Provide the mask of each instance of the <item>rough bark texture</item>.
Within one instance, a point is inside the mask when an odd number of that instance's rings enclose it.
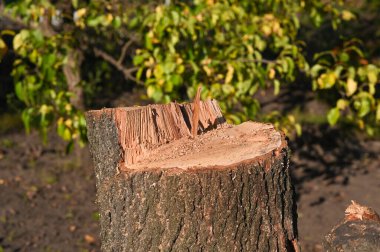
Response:
[[[326,237],[324,244],[326,251],[331,252],[371,252],[380,251],[380,217],[374,210],[366,206],[360,205],[352,200],[352,204],[346,209],[344,220],[334,227],[330,233]]]
[[[343,223],[335,228],[326,238],[324,245],[326,252],[373,252],[380,251],[380,224],[369,220],[356,220],[354,221],[350,221]]]
[[[280,147],[272,152],[238,164],[221,167],[207,167],[183,169],[175,168],[132,169],[119,172],[118,168],[123,155],[123,149],[119,141],[120,137],[119,129],[112,113],[87,113],[88,134],[97,180],[97,199],[100,210],[102,251],[264,251],[298,251],[297,238],[296,208],[294,198],[294,191],[290,179],[288,150],[284,139]]]

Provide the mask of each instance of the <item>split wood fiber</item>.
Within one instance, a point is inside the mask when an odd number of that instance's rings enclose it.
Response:
[[[106,111],[113,113],[119,134],[119,141],[124,152],[123,157],[125,165],[136,163],[138,157],[146,152],[164,144],[187,136],[191,136],[191,131],[199,131],[203,132],[219,125],[225,122],[218,105],[214,99],[200,103],[200,114],[198,115],[200,123],[200,128],[196,129],[192,129],[193,124],[191,121],[193,114],[192,104],[184,104],[172,103],[165,105],[154,105],[139,107],[122,108]]]
[[[95,168],[97,189],[97,201],[100,209],[101,241],[103,251],[285,251],[298,251],[296,213],[294,194],[289,172],[289,156],[287,144],[283,136],[270,125],[254,123],[237,128],[243,132],[241,136],[228,136],[236,128],[226,124],[216,101],[204,101],[200,105],[198,134],[203,134],[194,140],[191,136],[192,128],[192,104],[151,105],[146,107],[107,109],[87,112],[86,116],[90,146]],[[234,154],[233,150],[243,144],[248,138],[257,137],[258,141],[278,141],[278,145],[265,153],[258,150],[258,154],[227,165],[201,165],[183,168],[171,167],[129,168],[129,165],[138,165],[150,152],[160,156],[160,148],[183,141],[195,146],[207,140],[215,132],[219,132],[226,139],[235,144],[234,148],[225,150],[226,158]],[[254,132],[243,134],[251,125],[258,129]],[[198,155],[208,155],[206,150],[202,150]],[[218,159],[224,157],[219,154]]]

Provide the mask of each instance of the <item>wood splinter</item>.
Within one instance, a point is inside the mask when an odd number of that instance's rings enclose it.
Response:
[[[202,87],[200,85],[197,90],[197,92],[193,102],[193,108],[192,125],[193,125],[192,130],[192,138],[195,138],[197,135],[198,127],[199,123],[199,119],[200,101],[200,96]]]

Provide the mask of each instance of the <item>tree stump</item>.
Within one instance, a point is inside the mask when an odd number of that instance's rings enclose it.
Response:
[[[289,172],[289,153],[284,135],[274,129],[272,125],[253,122],[247,122],[237,126],[226,124],[216,100],[200,102],[199,110],[192,104],[182,104],[152,105],[141,107],[106,109],[86,112],[89,142],[95,168],[97,191],[97,202],[100,209],[101,241],[102,251],[294,251],[298,251],[296,213],[294,194]],[[199,120],[192,120],[194,111]],[[195,138],[190,132],[197,133]]]
[[[326,251],[331,252],[371,252],[380,251],[380,217],[374,210],[369,207],[360,205],[353,200],[351,205],[349,205],[345,212],[345,218],[333,228],[331,232],[325,237],[324,246]]]

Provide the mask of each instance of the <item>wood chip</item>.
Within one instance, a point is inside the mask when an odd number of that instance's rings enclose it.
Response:
[[[89,244],[93,244],[97,241],[96,240],[92,235],[86,234],[84,237],[85,242]]]
[[[345,221],[360,220],[371,220],[376,221],[380,223],[380,218],[379,216],[372,208],[365,206],[359,204],[353,200],[351,200],[351,205],[349,205],[345,211]]]

